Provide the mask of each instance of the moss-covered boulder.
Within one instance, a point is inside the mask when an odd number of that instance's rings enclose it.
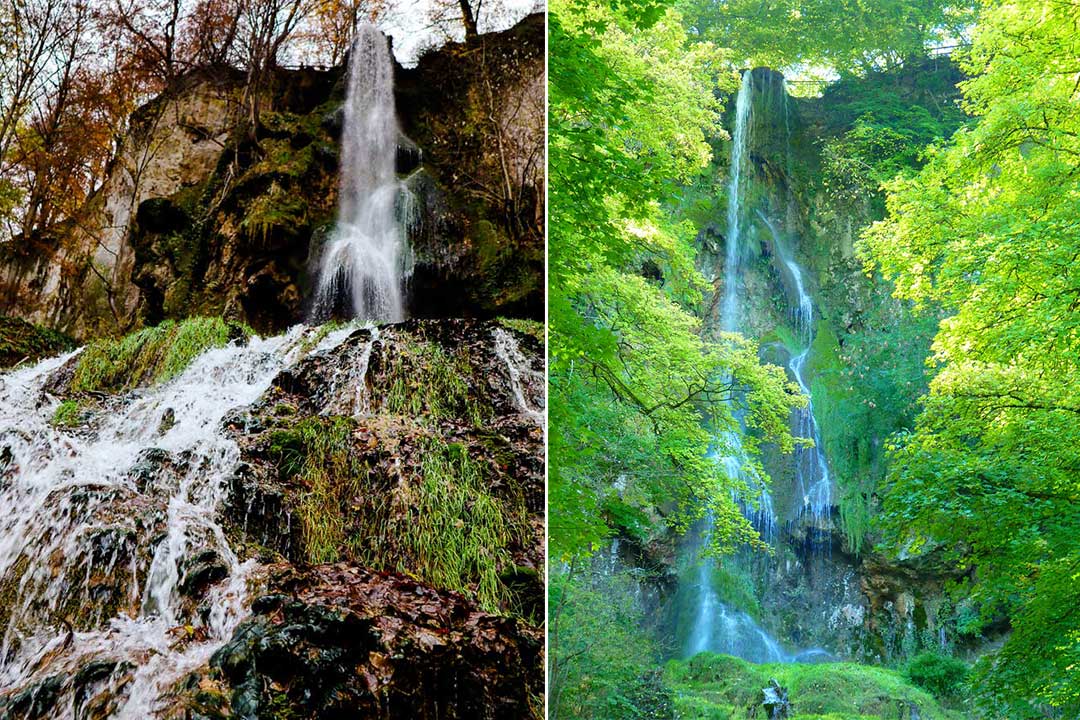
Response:
[[[728,656],[703,653],[685,661],[672,661],[666,668],[665,679],[675,690],[677,716],[684,720],[739,720],[768,717],[763,706],[767,698],[766,689],[775,685],[787,692],[791,720],[962,720],[965,715],[945,708],[933,695],[914,685],[898,672],[883,668],[845,663],[756,665]]]

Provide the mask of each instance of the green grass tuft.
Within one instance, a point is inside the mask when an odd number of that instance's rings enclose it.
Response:
[[[216,318],[191,318],[180,322],[166,321],[157,326],[141,330],[119,339],[107,339],[94,341],[80,354],[74,371],[71,387],[72,392],[116,392],[167,381],[181,373],[197,357],[208,349],[224,346],[233,339],[249,337],[254,332],[246,326]]]
[[[81,414],[79,404],[73,400],[64,400],[56,409],[49,423],[57,428],[70,428],[79,425],[81,420]]]
[[[476,393],[471,391],[469,381],[474,371],[464,348],[449,351],[439,343],[426,340],[403,338],[394,345],[394,351],[388,355],[380,378],[376,379],[375,385],[386,388],[379,410],[390,414],[418,418],[426,416],[432,419],[464,419],[476,426],[480,426],[488,414],[476,401]]]
[[[541,343],[545,342],[545,327],[543,323],[534,320],[518,318],[497,317],[496,322],[504,327],[521,333],[533,337]]]

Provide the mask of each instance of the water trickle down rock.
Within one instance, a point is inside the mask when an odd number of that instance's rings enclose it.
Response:
[[[0,481],[0,499],[9,510],[0,522],[0,568],[4,637],[0,665],[0,716],[14,720],[165,717],[197,707],[204,717],[255,717],[281,699],[252,693],[252,677],[264,688],[278,665],[260,649],[256,663],[232,674],[224,647],[239,648],[260,632],[279,639],[275,646],[321,648],[292,677],[339,678],[338,661],[350,656],[366,663],[364,673],[343,675],[331,698],[314,692],[292,697],[297,713],[313,698],[354,708],[400,707],[399,717],[471,716],[464,708],[478,699],[522,716],[541,682],[543,538],[543,439],[531,419],[514,410],[513,392],[502,378],[491,323],[427,321],[382,328],[377,344],[368,328],[326,333],[298,328],[285,335],[208,351],[172,382],[105,399],[85,412],[91,419],[77,430],[56,430],[48,424],[57,403],[43,388],[63,395],[73,359],[66,356],[0,377],[0,436],[10,458]],[[265,453],[273,430],[318,418],[335,396],[326,392],[335,377],[345,389],[366,351],[371,359],[372,407],[382,414],[351,437],[356,453],[372,470],[372,500],[387,479],[406,480],[423,459],[420,438],[459,443],[490,469],[491,492],[523,501],[531,536],[510,549],[502,578],[523,615],[492,615],[465,598],[392,574],[375,574],[346,562],[334,570],[296,570],[281,559],[302,559],[296,508],[304,489],[283,481]],[[387,363],[394,354],[425,342],[459,348],[472,359],[467,387],[485,405],[483,424],[465,423],[455,414],[426,419],[388,415]],[[422,677],[444,678],[420,706],[407,702]],[[516,338],[531,368],[542,366],[542,348],[525,335]],[[175,424],[162,435],[157,434],[163,410],[173,408]],[[284,593],[295,599],[283,605],[267,598]],[[302,632],[285,621],[305,617]],[[359,510],[344,506],[346,522]]]

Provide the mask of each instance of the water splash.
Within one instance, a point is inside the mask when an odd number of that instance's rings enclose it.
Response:
[[[407,181],[397,179],[396,162],[400,131],[396,114],[393,86],[393,64],[386,37],[369,23],[360,26],[351,52],[342,143],[342,170],[337,228],[318,260],[318,281],[312,309],[313,320],[322,321],[338,313],[374,322],[399,322],[405,318],[404,283],[411,270],[412,261],[408,243],[408,229],[416,223],[417,205]]]
[[[203,664],[230,636],[248,613],[248,588],[255,565],[236,556],[218,520],[228,482],[240,461],[240,450],[222,425],[229,411],[258,400],[278,373],[308,351],[301,339],[310,331],[298,326],[284,335],[211,350],[198,357],[185,372],[168,383],[106,401],[113,404],[79,428],[59,430],[49,422],[59,402],[47,395],[49,376],[72,357],[58,358],[0,376],[0,456],[4,460],[0,485],[0,582],[9,592],[0,645],[0,693],[33,686],[49,678],[72,678],[91,661],[107,665],[96,689],[113,685],[111,717],[143,720],[161,708],[163,693],[184,675]],[[201,592],[184,591],[202,562],[212,565],[215,573]],[[75,718],[75,698],[60,699],[51,718]]]

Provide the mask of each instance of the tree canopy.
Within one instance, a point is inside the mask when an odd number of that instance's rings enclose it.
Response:
[[[964,66],[971,79],[963,83],[964,106],[976,121],[932,152],[920,174],[889,185],[888,218],[867,232],[862,250],[867,260],[895,282],[897,296],[922,304],[938,303],[947,311],[933,344],[934,377],[915,431],[899,437],[893,450],[885,522],[897,544],[940,543],[959,568],[973,568],[969,591],[984,623],[1006,614],[1014,629],[1001,651],[985,658],[979,671],[993,712],[1010,717],[1041,717],[1038,703],[1074,714],[1080,706],[1080,459],[1080,203],[1080,31],[1080,4],[1059,0],[1028,0],[1016,3],[990,2],[983,10]]]

